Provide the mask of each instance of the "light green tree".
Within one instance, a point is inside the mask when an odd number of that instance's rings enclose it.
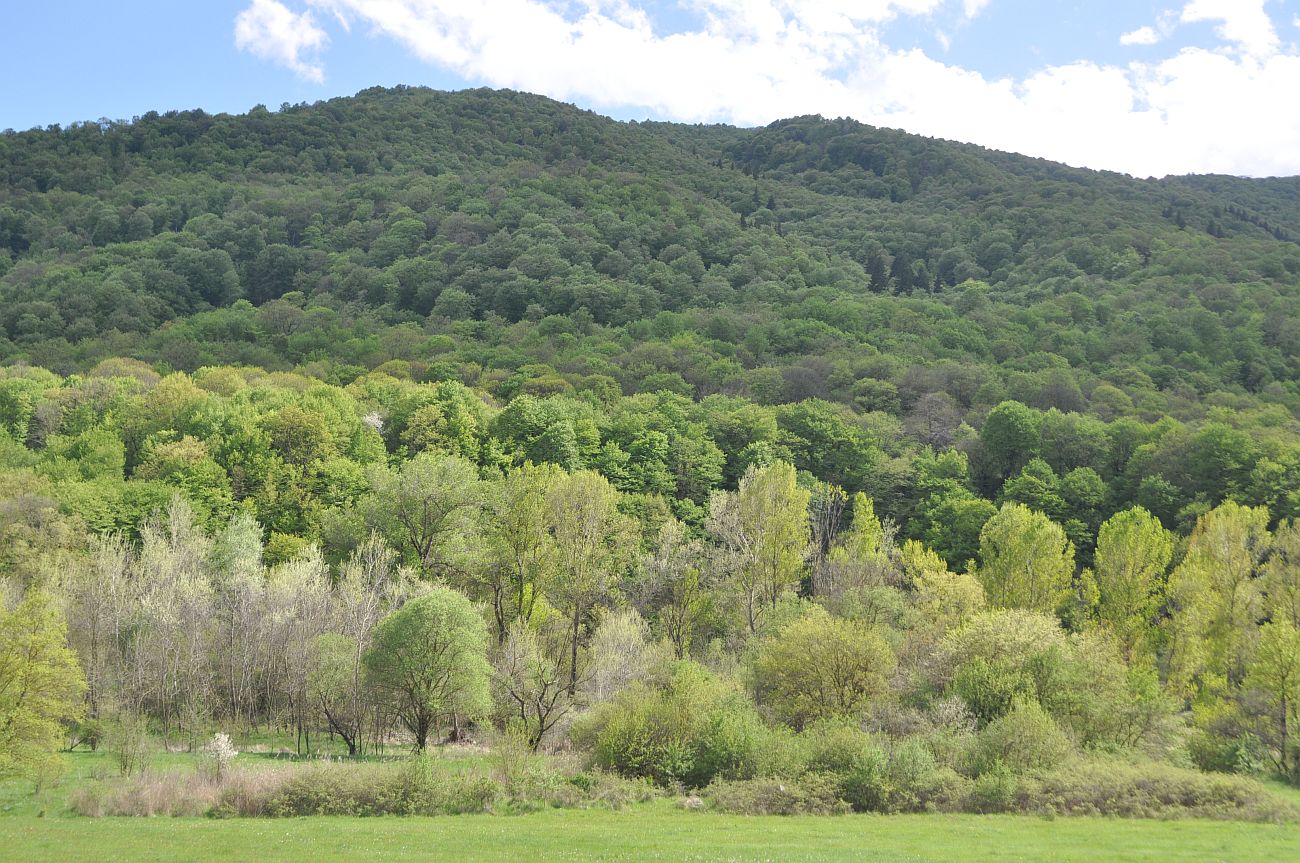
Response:
[[[1050,613],[1059,608],[1069,595],[1074,569],[1074,547],[1061,527],[1042,514],[1016,503],[1007,503],[986,523],[980,534],[980,565],[976,573],[984,588],[990,605],[1005,608],[1024,608]]]
[[[487,630],[480,616],[466,596],[450,588],[436,585],[428,594],[410,602],[381,621],[375,629],[373,644],[364,657],[369,682],[414,738],[417,749],[425,750],[429,735],[443,723],[480,718],[491,709],[489,686],[491,668],[486,657]]]
[[[52,597],[40,590],[30,590],[11,612],[0,605],[0,778],[34,773],[54,759],[62,734],[61,721],[79,719],[85,710],[82,698],[86,684],[75,655],[67,646],[65,622]]]
[[[738,595],[746,623],[752,633],[756,633],[762,615],[776,606],[779,599],[801,579],[809,549],[810,535],[808,516],[809,492],[797,485],[795,467],[783,461],[760,468],[751,465],[734,494],[716,493],[711,500],[709,528],[719,542],[734,591]]]
[[[554,545],[555,571],[548,596],[569,622],[570,693],[577,691],[580,648],[584,624],[596,603],[606,596],[612,583],[631,559],[637,547],[635,525],[618,510],[619,493],[604,477],[593,471],[585,470],[564,476],[552,485],[548,494],[549,524]]]
[[[761,640],[753,668],[755,685],[761,702],[769,706],[784,721],[797,728],[822,718],[857,715],[874,699],[887,690],[889,678],[895,668],[895,657],[887,642],[877,633],[856,622],[832,616],[820,606],[813,606],[806,614]]]
[[[462,458],[433,451],[421,453],[394,470],[376,467],[371,474],[371,492],[362,507],[367,525],[383,535],[418,567],[424,577],[458,578],[464,575],[475,552],[471,537],[476,527],[476,518],[482,503],[482,489],[475,466]]]
[[[550,531],[550,513],[548,495],[551,487],[563,474],[554,464],[534,465],[530,463],[511,470],[500,480],[491,485],[486,496],[488,517],[485,525],[486,553],[476,571],[476,579],[480,591],[491,603],[498,645],[504,643],[511,622],[517,619],[528,625],[555,566],[555,546]]]
[[[1262,590],[1258,573],[1272,540],[1267,527],[1270,515],[1265,507],[1251,508],[1229,501],[1201,516],[1190,537],[1186,556],[1170,576],[1169,593],[1174,610],[1168,624],[1171,640],[1167,674],[1171,686],[1184,694],[1222,692],[1228,685],[1242,681],[1246,656],[1262,607]]]
[[[1263,576],[1263,585],[1269,618],[1275,620],[1285,619],[1300,628],[1300,520],[1290,520],[1279,525],[1275,532],[1270,554]]]
[[[1292,767],[1289,756],[1291,747],[1290,732],[1297,718],[1297,709],[1300,704],[1300,630],[1287,619],[1265,624],[1260,630],[1259,641],[1248,668],[1246,683],[1264,693],[1272,712],[1271,720],[1278,754],[1278,767],[1283,775],[1289,777]]]
[[[1156,614],[1163,600],[1165,574],[1173,554],[1173,535],[1163,527],[1158,519],[1141,507],[1135,507],[1110,517],[1100,528],[1094,560],[1094,568],[1099,600],[1097,610],[1099,620],[1114,633],[1127,657],[1151,656]]]

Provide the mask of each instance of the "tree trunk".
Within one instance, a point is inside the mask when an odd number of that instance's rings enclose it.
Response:
[[[570,674],[569,693],[572,698],[576,694],[577,678],[578,644],[580,629],[580,612],[577,604],[575,603],[572,625],[571,650],[571,667]]]

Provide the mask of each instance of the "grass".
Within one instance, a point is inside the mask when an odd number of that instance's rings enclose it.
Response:
[[[378,861],[561,861],[580,863],[599,861],[820,861],[970,861],[1061,861],[1118,861],[1294,861],[1300,844],[1300,826],[1196,821],[1157,822],[1074,818],[1049,820],[1013,816],[852,816],[821,818],[736,817],[682,812],[664,801],[623,811],[557,810],[517,817],[463,816],[448,818],[314,818],[281,820],[0,818],[0,847],[6,860],[88,859],[146,861]]]
[[[445,861],[594,863],[598,861],[792,861],[871,863],[875,861],[964,861],[1095,863],[1102,861],[1295,861],[1300,847],[1300,824],[1279,825],[1190,820],[1172,821],[953,815],[802,817],[746,817],[682,811],[669,799],[634,805],[624,810],[552,810],[520,816],[465,815],[441,818],[353,818],[319,817],[295,819],[121,818],[82,818],[71,814],[64,803],[71,788],[114,770],[105,754],[74,754],[62,785],[34,797],[29,782],[0,782],[0,841],[0,860],[223,861]],[[152,762],[154,769],[193,765],[193,756],[161,753]],[[478,761],[471,752],[449,758],[451,770]],[[1300,797],[1300,791],[1276,784],[1274,791]]]

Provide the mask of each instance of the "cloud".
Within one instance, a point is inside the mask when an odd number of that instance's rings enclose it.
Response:
[[[901,16],[939,17],[984,8],[971,0],[680,0],[697,21],[682,32],[666,32],[656,25],[644,0],[301,0],[328,18],[402,45],[415,56],[474,83],[525,90],[624,114],[639,112],[662,119],[759,125],[788,116],[818,113],[1044,157],[1076,165],[1124,171],[1141,176],[1200,171],[1257,175],[1300,173],[1300,116],[1278,108],[1278,93],[1300,92],[1300,54],[1282,49],[1261,4],[1250,0],[1193,0],[1147,29],[1164,39],[1183,21],[1212,21],[1228,48],[1183,48],[1160,59],[1121,66],[1084,62],[1043,68],[1021,78],[991,78],[915,51],[892,50],[881,37],[885,24]],[[287,65],[306,65],[299,54],[323,44],[323,35],[310,43],[296,42],[271,57]],[[280,7],[280,3],[258,0],[249,8]]]
[[[1161,39],[1161,35],[1153,28],[1149,26],[1145,26],[1121,35],[1120,40],[1120,45],[1137,45],[1148,46],[1157,44]]]
[[[305,54],[310,55],[323,48],[328,41],[328,35],[315,24],[310,11],[297,14],[276,0],[253,0],[252,4],[238,14],[235,20],[235,43],[237,48],[249,52],[258,57],[289,68],[305,79],[318,83],[324,81],[324,70],[322,64],[304,59]]]
[[[1267,57],[1278,51],[1279,41],[1272,20],[1264,8],[1266,0],[1192,0],[1183,8],[1180,19],[1184,23],[1207,22],[1219,21],[1221,25],[1215,29],[1220,38],[1234,44],[1244,53],[1253,57]]]

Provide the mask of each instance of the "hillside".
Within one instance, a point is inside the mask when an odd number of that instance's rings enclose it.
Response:
[[[394,359],[413,380],[458,380],[503,404],[518,393],[576,395],[581,403],[652,391],[780,405],[816,399],[872,445],[853,478],[823,451],[796,460],[820,477],[864,489],[871,473],[880,506],[906,524],[918,493],[912,462],[918,447],[957,445],[971,456],[975,490],[992,497],[1017,464],[997,465],[972,436],[992,407],[1007,399],[1063,413],[1094,438],[1088,452],[1043,448],[1057,473],[1089,466],[1112,487],[1103,512],[1140,499],[1172,525],[1230,494],[1293,515],[1280,490],[1297,472],[1295,412],[1300,404],[1300,204],[1296,181],[1199,177],[1141,181],[836,120],[802,117],[760,129],[620,123],[543,98],[508,92],[399,89],[239,116],[186,112],[0,136],[0,360],[71,374],[109,357],[139,358],[165,372],[229,364],[298,371],[340,386]],[[1208,418],[1245,454],[1189,453],[1188,430],[1164,417],[1201,427]],[[708,421],[734,483],[753,428],[733,440]],[[1143,428],[1117,453],[1095,420]],[[1162,470],[1128,463],[1143,442]],[[1280,479],[1255,476],[1262,459]]]
[[[690,806],[737,814],[879,812],[1080,814],[1295,822],[1300,813],[1274,780],[1300,784],[1300,420],[1300,186],[1295,179],[1175,178],[1147,182],[812,116],[751,129],[613,121],[532,95],[397,89],[234,117],[191,112],[0,135],[0,663],[42,682],[0,703],[23,740],[0,745],[0,779],[21,775],[82,814],[411,815],[636,805],[644,818],[689,788]],[[235,766],[239,747],[291,744],[297,754],[339,754],[339,764]],[[465,749],[467,762],[386,756],[468,733],[493,750]],[[102,744],[61,792],[55,747]],[[141,774],[156,736],[177,771]]]

